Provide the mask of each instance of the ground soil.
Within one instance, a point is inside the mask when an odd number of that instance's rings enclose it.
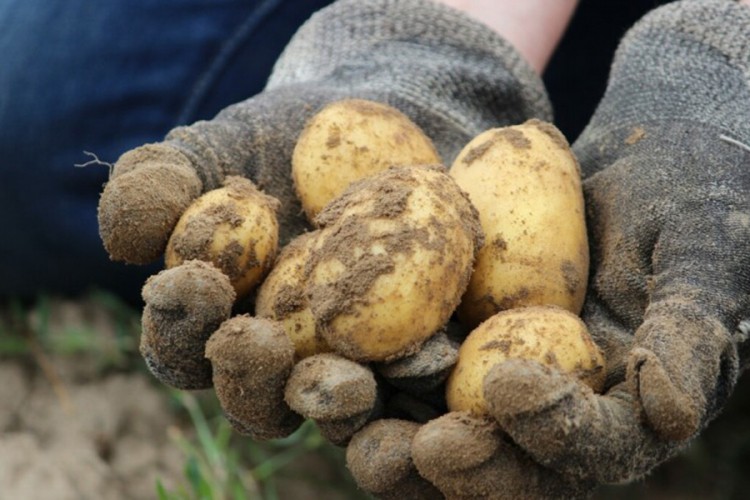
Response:
[[[185,474],[186,456],[177,443],[176,435],[196,443],[195,431],[184,409],[178,408],[168,390],[149,373],[137,352],[137,337],[123,344],[122,333],[122,313],[100,304],[101,300],[65,301],[51,299],[42,307],[34,306],[23,315],[28,321],[19,327],[6,305],[0,305],[0,431],[0,499],[47,500],[120,500],[157,498],[157,480],[170,492],[190,489]],[[302,454],[277,475],[278,497],[310,500],[358,498],[351,495],[352,482],[337,488],[346,472],[330,465],[336,461],[323,459],[311,452]],[[202,401],[212,401],[208,391],[193,392]],[[83,331],[88,332],[75,342],[70,339]],[[257,498],[256,494],[248,491],[247,498]],[[241,446],[246,438],[236,435]]]
[[[54,382],[37,366],[18,360],[3,360],[0,365],[0,489],[2,498],[35,499],[100,499],[155,498],[157,477],[170,489],[180,479],[184,459],[178,449],[169,443],[169,429],[177,422],[168,406],[165,394],[154,387],[143,373],[127,373],[97,374],[85,360],[57,357],[49,359],[48,367],[56,373]]]

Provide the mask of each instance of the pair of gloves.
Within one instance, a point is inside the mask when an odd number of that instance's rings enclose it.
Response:
[[[494,367],[484,382],[491,418],[452,413],[413,427],[394,420],[375,421],[350,440],[351,469],[359,484],[380,497],[523,498],[586,496],[596,485],[638,479],[681,449],[721,411],[748,359],[750,299],[750,9],[728,0],[679,0],[651,12],[624,36],[613,63],[607,91],[586,129],[573,145],[583,172],[592,268],[583,318],[605,356],[608,371],[605,391],[598,395],[574,379],[530,361],[511,360]],[[551,121],[551,107],[540,79],[507,42],[482,25],[449,8],[424,0],[340,0],[312,17],[289,44],[263,93],[225,109],[212,120],[174,129],[163,142],[132,150],[120,159],[100,201],[99,215],[104,243],[114,258],[140,264],[159,258],[178,216],[199,193],[218,187],[227,175],[243,175],[281,202],[279,215],[282,244],[307,229],[290,177],[290,154],[306,120],[327,103],[352,96],[387,103],[404,112],[432,138],[446,163],[472,138],[488,128],[520,123],[532,117]]]

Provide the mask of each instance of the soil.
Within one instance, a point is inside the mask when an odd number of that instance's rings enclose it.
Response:
[[[130,347],[115,346],[123,325],[114,320],[110,309],[89,301],[60,301],[53,299],[42,308],[35,307],[29,314],[29,324],[35,332],[41,327],[46,331],[44,338],[11,324],[11,307],[0,303],[0,484],[0,499],[47,500],[122,500],[157,498],[157,479],[168,493],[190,488],[185,473],[187,458],[175,440],[178,436],[196,443],[195,430],[183,410],[177,410],[166,388],[149,373],[137,351],[138,338],[131,339]],[[321,452],[305,452],[277,474],[278,498],[325,499],[340,500],[365,497],[352,493],[352,484],[342,467],[333,467],[334,459],[322,458]],[[83,346],[71,340],[85,330],[91,335]],[[193,393],[202,398],[210,395],[205,391]]]
[[[3,498],[34,499],[106,499],[151,498],[155,497],[157,477],[170,490],[181,478],[184,460],[179,449],[169,443],[170,428],[176,425],[176,419],[169,409],[165,393],[154,386],[144,373],[114,373],[101,376],[92,361],[78,358],[50,357],[48,368],[58,376],[53,382],[39,367],[20,360],[4,359],[0,364],[0,421],[0,490]]]

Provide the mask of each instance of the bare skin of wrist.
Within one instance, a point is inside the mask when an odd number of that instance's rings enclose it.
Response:
[[[513,45],[540,75],[543,72],[560,39],[565,31],[579,1],[576,0],[436,0],[439,2],[462,11],[471,17],[487,25]],[[744,4],[750,0],[743,0]]]

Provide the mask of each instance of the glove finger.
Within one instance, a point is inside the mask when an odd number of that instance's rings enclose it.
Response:
[[[191,166],[190,160],[178,150],[165,144],[143,146],[122,155],[116,164],[110,180],[106,185],[98,204],[98,222],[100,234],[104,245],[111,258],[133,264],[145,264],[155,261],[162,255],[170,233],[180,216],[192,201],[199,196],[203,188],[202,182]]]
[[[394,361],[379,363],[374,366],[378,372],[392,385],[416,396],[433,391],[441,386],[450,373],[458,358],[458,343],[450,339],[445,331],[440,331],[425,342],[417,353]]]
[[[435,499],[441,496],[434,486],[418,474],[411,457],[410,444],[420,425],[410,421],[394,419],[380,419],[369,424],[353,436],[346,449],[346,463],[359,487],[381,499],[395,498],[426,499]]]
[[[635,333],[635,346],[629,357],[628,378],[631,388],[639,398],[649,423],[664,439],[683,440],[695,434],[724,404],[732,390],[739,372],[736,333],[740,322],[750,312],[746,290],[750,287],[750,255],[743,249],[750,234],[748,223],[750,211],[746,202],[735,204],[713,202],[700,208],[702,217],[686,218],[673,224],[668,222],[660,234],[654,249],[650,299],[643,323]]]
[[[735,333],[741,320],[750,315],[750,303],[746,291],[750,286],[750,255],[743,249],[750,234],[750,207],[746,194],[750,181],[737,167],[747,162],[746,153],[718,139],[711,144],[684,144],[681,138],[696,132],[689,126],[676,125],[658,135],[670,146],[668,156],[659,156],[657,161],[644,153],[657,146],[644,139],[641,153],[622,158],[586,181],[593,246],[592,259],[594,270],[585,317],[595,338],[617,371],[626,365],[631,388],[639,398],[648,422],[665,439],[684,440],[696,433],[703,424],[722,407],[734,384],[739,369]],[[612,353],[609,337],[624,339],[621,331],[634,331],[634,353],[622,356],[622,341]],[[633,194],[651,206],[645,211],[627,198]],[[694,172],[690,182],[681,181],[689,170]]]
[[[294,367],[285,386],[285,399],[291,408],[306,418],[318,420],[339,420],[371,412],[375,406],[377,394],[376,381],[370,368],[332,353],[323,353],[310,356],[300,361]]]
[[[188,390],[208,389],[212,386],[212,365],[204,356],[206,342],[225,320],[229,319],[236,294],[227,277],[212,265],[193,260],[171,269],[163,271],[149,278],[141,291],[145,305],[142,317],[142,332],[140,342],[140,351],[148,367],[157,379],[166,384],[179,389]]]
[[[294,347],[281,325],[270,320],[241,315],[226,320],[217,331],[212,334],[205,346],[205,356],[211,362],[213,384],[219,401],[227,419],[238,432],[262,440],[286,437],[296,430],[303,421],[302,417],[290,409],[284,400],[284,387],[294,364]]]
[[[291,409],[305,418],[315,420],[322,434],[331,442],[337,445],[342,445],[349,441],[353,434],[367,423],[378,406],[378,390],[376,381],[370,368],[332,353],[323,353],[310,356],[298,362],[293,368],[285,385],[284,400]]]
[[[451,412],[425,424],[416,433],[412,442],[412,457],[419,473],[436,486],[449,499],[507,498],[574,498],[585,497],[591,485],[566,481],[558,474],[535,463],[529,456],[511,442],[491,418],[474,416],[467,412]]]
[[[537,462],[562,474],[602,483],[611,483],[632,480],[643,475],[673,452],[673,445],[663,442],[648,428],[642,425],[634,399],[623,384],[615,386],[605,395],[598,395],[571,375],[565,374],[529,360],[510,359],[493,367],[485,379],[484,394],[491,415],[497,420],[504,431]]]

